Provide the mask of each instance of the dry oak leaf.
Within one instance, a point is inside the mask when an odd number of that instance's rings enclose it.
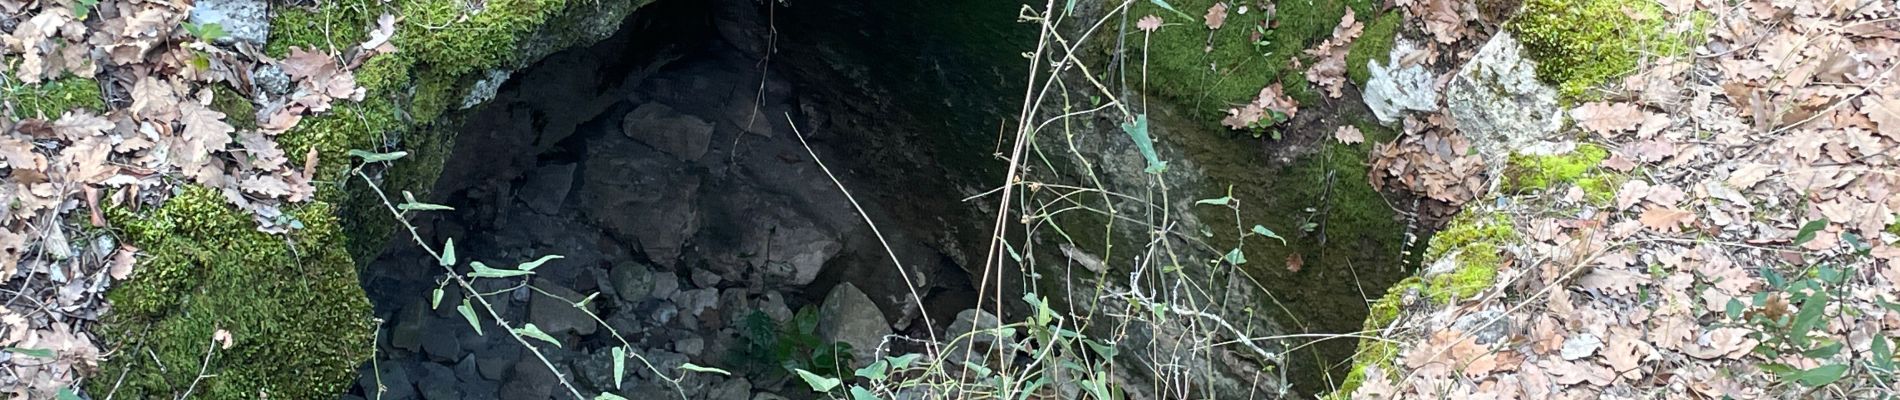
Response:
[[[1715,329],[1702,335],[1695,341],[1686,345],[1681,349],[1683,353],[1696,358],[1707,360],[1723,358],[1738,358],[1749,353],[1759,341],[1748,338],[1749,330],[1742,328],[1727,327]]]
[[[61,140],[72,141],[100,134],[115,127],[111,121],[93,114],[89,111],[82,109],[65,112],[60,119],[53,123],[52,130]]]
[[[136,259],[136,253],[140,250],[136,247],[125,244],[121,244],[118,250],[114,252],[109,261],[108,271],[111,277],[116,280],[124,280],[128,278],[132,272]]]
[[[1338,128],[1333,137],[1340,142],[1346,144],[1355,144],[1364,142],[1364,136],[1361,130],[1354,126],[1346,125]]]
[[[1162,20],[1158,16],[1152,15],[1148,15],[1138,20],[1136,25],[1138,29],[1144,32],[1151,33],[1153,32],[1162,26]]]
[[[1900,141],[1900,93],[1889,93],[1878,96],[1869,96],[1862,99],[1860,109],[1877,125],[1879,134]]]
[[[1218,29],[1222,27],[1228,14],[1228,7],[1225,2],[1218,2],[1209,8],[1205,16],[1205,24],[1210,29]]]
[[[1695,216],[1693,212],[1678,209],[1671,207],[1648,207],[1641,215],[1639,219],[1644,226],[1659,232],[1678,232],[1680,225],[1694,222]]]
[[[1294,273],[1298,273],[1303,268],[1304,262],[1303,257],[1298,253],[1292,253],[1285,259],[1285,264],[1288,271]]]
[[[1573,109],[1569,113],[1572,118],[1576,120],[1579,125],[1596,133],[1607,134],[1623,131],[1634,130],[1643,125],[1647,117],[1646,113],[1633,104],[1622,103],[1591,102]]]

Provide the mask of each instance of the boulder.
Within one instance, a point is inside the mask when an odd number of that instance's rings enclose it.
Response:
[[[714,125],[698,117],[682,113],[665,104],[657,103],[644,103],[623,118],[622,127],[624,134],[631,138],[669,155],[680,161],[691,162],[696,161],[705,155],[710,145]]]
[[[824,343],[843,342],[851,345],[854,367],[866,365],[877,357],[877,350],[886,335],[891,334],[890,324],[874,302],[854,285],[847,281],[834,286],[826,297],[818,312],[817,334]]]
[[[1404,111],[1431,111],[1436,109],[1439,96],[1434,73],[1419,64],[1401,65],[1401,58],[1416,51],[1416,45],[1401,36],[1396,41],[1383,66],[1378,60],[1368,60],[1369,79],[1363,92],[1363,101],[1381,122],[1387,124],[1398,124]]]
[[[752,386],[748,379],[742,377],[733,377],[713,386],[710,390],[706,391],[704,395],[698,397],[709,400],[738,399],[746,399],[751,396]]]
[[[597,328],[597,321],[584,310],[574,307],[572,301],[578,301],[586,296],[567,288],[543,280],[535,282],[534,287],[541,291],[532,293],[528,315],[528,321],[550,335],[569,333],[585,336],[593,334]],[[560,298],[550,297],[549,293]],[[594,306],[590,302],[589,310]]]
[[[216,39],[213,43],[226,44],[239,42],[262,48],[268,40],[270,28],[269,2],[265,0],[198,0],[192,9],[188,18],[189,23],[198,25],[217,24],[224,33],[224,37]]]
[[[1495,168],[1512,152],[1535,153],[1562,126],[1563,114],[1558,102],[1556,90],[1538,81],[1535,72],[1535,63],[1521,55],[1522,47],[1508,32],[1498,32],[1455,75],[1447,91],[1447,108],[1458,130],[1470,141],[1472,149]]]

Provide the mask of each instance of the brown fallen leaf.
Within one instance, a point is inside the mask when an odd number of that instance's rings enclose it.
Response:
[[[1228,14],[1228,7],[1225,2],[1218,2],[1209,8],[1205,16],[1205,24],[1210,29],[1218,29],[1222,27]]]
[[[1162,20],[1158,16],[1152,15],[1142,17],[1138,20],[1136,25],[1138,29],[1144,32],[1151,33],[1153,32],[1162,26]]]
[[[1346,144],[1355,144],[1364,142],[1364,136],[1362,131],[1355,126],[1347,125],[1338,128],[1333,137],[1340,142]]]
[[[130,277],[136,262],[136,258],[139,248],[126,244],[121,244],[119,248],[113,253],[108,265],[108,273],[115,280],[124,280]]]
[[[1289,255],[1286,259],[1285,263],[1288,271],[1294,273],[1298,273],[1302,268],[1304,263],[1302,255],[1296,252]]]
[[[1600,134],[1609,134],[1624,131],[1634,130],[1643,124],[1647,116],[1641,109],[1631,103],[1621,103],[1591,102],[1570,110],[1570,115],[1580,126]]]
[[[1639,219],[1644,226],[1656,231],[1673,233],[1678,232],[1681,225],[1693,222],[1695,216],[1693,212],[1678,209],[1671,207],[1648,207],[1641,215]]]

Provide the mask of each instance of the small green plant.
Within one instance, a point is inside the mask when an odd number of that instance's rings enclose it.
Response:
[[[1759,272],[1768,289],[1754,294],[1746,300],[1739,298],[1729,300],[1724,310],[1728,318],[1755,332],[1750,336],[1760,342],[1752,351],[1771,361],[1794,355],[1815,360],[1821,364],[1810,369],[1777,362],[1759,365],[1762,370],[1775,374],[1782,383],[1819,388],[1843,381],[1869,381],[1879,386],[1893,385],[1896,377],[1891,339],[1875,333],[1870,344],[1873,357],[1866,359],[1851,356],[1839,357],[1846,344],[1825,334],[1830,304],[1836,299],[1848,297],[1846,282],[1856,273],[1853,266],[1836,267],[1821,263],[1805,269],[1797,276],[1785,276],[1772,268],[1762,267]],[[1812,240],[1816,233],[1828,225],[1825,219],[1805,223],[1795,237],[1794,244],[1799,245]],[[1900,313],[1900,305],[1881,301],[1881,306]],[[1837,307],[1837,313],[1854,313],[1851,307]]]
[[[227,33],[223,30],[220,24],[215,23],[197,24],[186,23],[181,25],[188,33],[202,41],[210,42],[227,37]]]
[[[757,311],[748,314],[742,322],[740,334],[747,345],[734,349],[733,364],[746,366],[746,372],[755,376],[770,379],[776,379],[800,370],[823,376],[839,376],[852,361],[851,346],[845,342],[826,343],[816,334],[817,322],[817,312],[812,306],[805,306],[788,321],[776,321],[767,314]]]

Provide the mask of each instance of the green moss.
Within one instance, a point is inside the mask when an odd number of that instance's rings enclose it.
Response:
[[[1592,144],[1580,144],[1574,151],[1566,154],[1538,156],[1512,155],[1504,172],[1503,190],[1507,192],[1518,192],[1530,190],[1550,190],[1564,184],[1575,184],[1584,191],[1586,199],[1595,204],[1607,204],[1614,199],[1616,191],[1626,178],[1598,166],[1610,155],[1605,148]]]
[[[434,70],[430,70],[420,75],[415,83],[416,87],[412,102],[412,115],[419,121],[432,121],[443,113],[460,100],[458,95],[463,85],[459,85],[460,81],[457,76]]]
[[[1432,276],[1423,292],[1436,304],[1448,304],[1453,301],[1474,296],[1492,284],[1500,266],[1499,249],[1496,243],[1480,242],[1465,246],[1457,257],[1457,267],[1451,272]]]
[[[370,93],[377,94],[385,94],[397,92],[402,88],[411,83],[411,72],[415,63],[414,58],[400,53],[380,55],[369,59],[355,73],[356,82]]]
[[[564,0],[492,0],[481,3],[479,12],[466,0],[403,0],[402,5],[407,25],[416,28],[397,36],[398,47],[410,51],[421,62],[430,64],[453,76],[473,71],[495,67],[517,56],[516,46],[525,35],[532,32],[567,4]]]
[[[1305,102],[1316,100],[1303,76],[1303,70],[1289,67],[1294,57],[1302,56],[1303,50],[1329,37],[1349,4],[1361,15],[1370,15],[1374,4],[1368,0],[1309,0],[1278,2],[1276,15],[1272,21],[1265,21],[1267,14],[1257,9],[1244,15],[1230,9],[1223,27],[1210,33],[1200,18],[1216,0],[1179,0],[1170,2],[1175,8],[1195,17],[1190,19],[1163,9],[1148,2],[1137,2],[1130,16],[1157,15],[1169,24],[1149,35],[1134,31],[1126,38],[1132,65],[1146,62],[1147,88],[1159,94],[1170,96],[1192,107],[1197,118],[1217,118],[1229,107],[1251,101],[1263,87],[1280,82],[1290,97]],[[1263,45],[1251,38],[1264,22],[1273,25],[1262,37]],[[1130,69],[1128,77],[1135,79],[1140,71]],[[1145,36],[1147,40],[1145,60],[1141,48]],[[1307,66],[1311,60],[1301,60]]]
[[[1376,61],[1384,65],[1392,48],[1395,44],[1402,17],[1399,12],[1388,12],[1375,18],[1365,28],[1361,36],[1350,45],[1346,60],[1347,74],[1353,83],[1362,86],[1371,78],[1367,62]]]
[[[283,58],[293,46],[306,49],[339,50],[360,44],[368,38],[368,30],[376,24],[376,19],[390,10],[384,1],[377,0],[336,0],[321,2],[319,7],[313,8],[279,5],[274,7],[269,41],[265,47],[266,55]]]
[[[38,118],[55,119],[66,111],[76,109],[85,109],[97,112],[103,111],[106,107],[96,80],[73,77],[66,77],[37,84],[0,87],[0,100],[13,106],[14,119]]]
[[[249,98],[241,94],[227,84],[216,84],[213,90],[213,99],[210,108],[226,115],[226,122],[239,130],[255,130],[257,126],[255,106]]]
[[[330,206],[321,202],[287,208],[286,215],[302,222],[306,228],[284,237],[258,232],[250,215],[227,205],[216,190],[191,185],[159,208],[137,213],[120,207],[109,211],[110,222],[147,253],[130,279],[107,293],[116,310],[96,330],[105,342],[128,346],[103,363],[100,376],[124,378],[90,380],[94,394],[116,389],[122,398],[169,398],[182,394],[197,376],[214,332],[222,328],[233,335],[234,346],[218,351],[205,368],[206,378],[192,390],[205,399],[334,397],[348,384],[356,366],[370,355],[371,327],[369,306],[358,284],[354,264],[340,244],[342,237]]]
[[[1619,0],[1525,0],[1521,13],[1506,26],[1521,40],[1530,56],[1538,61],[1537,72],[1539,78],[1556,86],[1565,98],[1577,99],[1589,89],[1608,81],[1633,72],[1642,58],[1651,56],[1672,57],[1687,54],[1711,19],[1706,13],[1692,15],[1696,28],[1686,32],[1668,32],[1668,22],[1660,5],[1653,2],[1635,2]]]

